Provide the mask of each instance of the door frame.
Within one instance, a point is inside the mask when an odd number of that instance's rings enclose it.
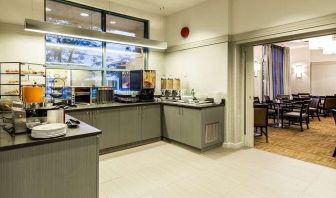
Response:
[[[336,33],[336,14],[329,15],[312,19],[288,24],[280,26],[234,35],[230,36],[228,47],[229,52],[228,61],[229,65],[228,70],[229,81],[228,86],[226,130],[227,140],[233,144],[249,147],[254,147],[253,128],[253,115],[250,113],[253,112],[253,96],[248,92],[254,89],[254,83],[247,83],[251,80],[245,75],[250,74],[251,71],[249,58],[245,59],[245,57],[253,57],[253,51],[249,50],[254,46],[271,43],[281,42],[299,39],[302,39]]]

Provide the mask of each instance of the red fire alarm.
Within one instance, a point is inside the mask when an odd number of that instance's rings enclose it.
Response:
[[[181,35],[183,38],[187,38],[189,36],[189,32],[190,32],[188,27],[183,27],[181,30]]]

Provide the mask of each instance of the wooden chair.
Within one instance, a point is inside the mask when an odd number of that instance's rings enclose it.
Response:
[[[268,143],[268,105],[255,105],[254,108],[254,121],[255,135],[257,136],[261,136],[264,134],[266,137],[266,143]],[[258,133],[258,129],[260,129],[260,133]]]
[[[268,116],[273,118],[273,123],[275,123],[276,116],[277,114],[277,110],[276,110],[272,100],[271,100],[269,96],[264,96],[265,102],[266,105],[267,103],[268,107]]]
[[[292,94],[293,101],[294,100],[296,99],[300,97],[299,96],[298,94]]]
[[[288,95],[278,94],[277,97],[277,99],[284,101],[285,100],[289,100],[290,98],[290,96]]]
[[[311,118],[317,117],[320,122],[320,118],[319,114],[320,114],[319,110],[320,100],[321,102],[320,97],[313,97],[310,102],[309,105],[309,116],[313,117]]]
[[[260,101],[259,97],[254,97],[254,103],[258,103],[259,105]]]
[[[310,98],[311,94],[310,96],[310,93],[298,93],[299,98]]]
[[[325,99],[323,106],[324,114],[325,118],[328,114],[329,116],[329,114],[332,109],[336,109],[336,96],[326,96]]]
[[[330,110],[332,111],[335,122],[336,125],[336,109],[332,109],[334,110]],[[336,146],[333,154],[333,157],[336,157]]]
[[[300,105],[300,111],[295,111],[283,112],[282,119],[282,128],[284,125],[284,121],[285,119],[288,120],[288,126],[293,125],[300,125],[301,131],[303,131],[303,124],[305,123],[307,127],[308,130],[309,128],[309,104],[307,103],[303,103],[301,104]],[[297,124],[298,123],[300,124]]]

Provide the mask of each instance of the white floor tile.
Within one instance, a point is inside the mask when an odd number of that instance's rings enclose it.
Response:
[[[215,149],[204,153],[200,153],[174,144],[163,142],[155,143],[106,155],[100,156],[100,198],[126,198],[130,197],[135,198],[184,198],[188,197],[199,198],[223,198],[227,197],[231,198],[240,197],[252,198],[256,197],[261,198],[267,197],[278,198],[292,198],[336,197],[336,170],[297,160],[255,149],[230,150],[222,148]]]

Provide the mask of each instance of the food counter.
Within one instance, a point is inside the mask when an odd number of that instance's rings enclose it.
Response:
[[[77,129],[67,129],[67,134],[64,136],[50,139],[36,140],[31,139],[28,134],[18,134],[12,137],[6,131],[0,130],[0,176],[1,180],[0,191],[0,197],[50,198],[69,197],[94,198],[98,196],[98,186],[99,138],[101,131],[82,122]],[[67,120],[71,116],[66,116]]]
[[[224,104],[216,104],[212,103],[204,104],[191,104],[175,102],[161,101],[159,102],[133,103],[116,103],[93,105],[84,105],[67,109],[66,113],[103,131],[101,139],[100,150],[101,153],[106,153],[117,150],[161,140],[162,138],[179,142],[183,144],[188,145],[203,151],[222,144],[224,137]]]

